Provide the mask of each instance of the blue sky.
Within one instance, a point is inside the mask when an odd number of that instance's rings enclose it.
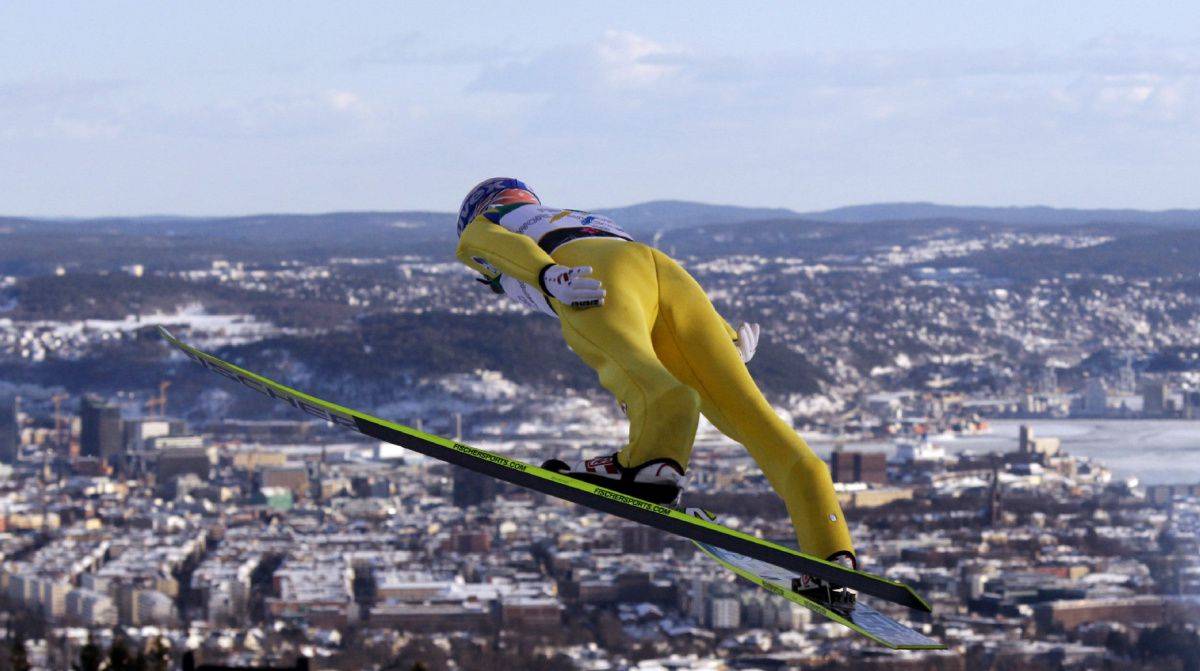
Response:
[[[1068,2],[740,3],[650,2],[398,3],[216,2],[8,2],[0,4],[0,215],[212,214],[383,209],[455,210],[466,189],[483,177],[505,174],[525,178],[550,204],[586,208],[669,198],[811,210],[865,202],[919,200],[965,204],[1164,208],[1200,205],[1200,3]]]

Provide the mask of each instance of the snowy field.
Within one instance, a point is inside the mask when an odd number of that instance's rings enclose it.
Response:
[[[1090,457],[1112,470],[1115,477],[1137,476],[1143,484],[1200,483],[1200,421],[1168,420],[1002,420],[991,422],[991,432],[987,435],[963,437],[947,441],[935,441],[951,453],[1001,451],[1016,449],[1020,424],[1031,425],[1037,437],[1055,437],[1062,440],[1063,449],[1071,454]],[[865,449],[892,452],[892,445],[883,443],[847,444],[847,449]],[[829,442],[813,440],[812,445],[819,454],[826,456],[833,447]]]
[[[204,349],[214,349],[222,346],[243,344],[290,331],[256,319],[250,314],[208,314],[200,304],[191,304],[171,313],[156,312],[142,315],[127,315],[124,319],[48,320],[16,322],[8,318],[0,318],[0,355],[8,355],[34,362],[44,361],[50,354],[65,359],[74,359],[87,355],[89,347],[97,344],[122,340],[135,331],[151,326],[163,325],[188,337],[190,343]]]

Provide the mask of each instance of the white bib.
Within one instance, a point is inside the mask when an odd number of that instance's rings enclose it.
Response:
[[[548,233],[561,229],[576,228],[591,228],[632,241],[631,236],[612,220],[603,216],[585,212],[546,207],[541,205],[529,204],[517,208],[505,214],[498,222],[501,226],[513,232],[528,236],[537,243]]]
[[[528,204],[517,208],[505,214],[496,223],[509,231],[530,237],[537,244],[547,234],[553,231],[572,228],[586,228],[593,229],[631,241],[631,236],[609,218],[591,213],[547,207],[537,204]],[[558,317],[540,289],[510,277],[502,275],[499,282],[507,296],[521,304],[548,315]]]

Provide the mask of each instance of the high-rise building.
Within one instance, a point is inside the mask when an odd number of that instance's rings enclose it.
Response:
[[[16,461],[19,439],[19,428],[17,418],[17,403],[14,396],[0,396],[0,463],[10,464]]]
[[[999,479],[999,465],[998,460],[993,459],[991,471],[991,476],[989,497],[989,501],[987,509],[988,524],[993,528],[998,527],[1002,517],[1002,497]],[[1025,435],[1026,427],[1022,426],[1022,440],[1025,440]]]
[[[454,505],[458,507],[477,506],[494,500],[499,492],[499,484],[496,479],[465,468],[455,467],[453,471],[453,489],[452,498]]]
[[[1130,393],[1136,390],[1137,377],[1132,365],[1132,356],[1127,354],[1124,358],[1123,364],[1118,370],[1118,383],[1117,388],[1122,392]]]
[[[123,454],[124,436],[120,408],[114,404],[108,403],[97,397],[88,395],[81,399],[80,410],[81,427],[80,432],[80,455],[96,457],[107,463]]]
[[[1183,418],[1193,420],[1200,419],[1200,391],[1188,391],[1183,394]]]
[[[715,597],[709,602],[708,615],[708,625],[714,629],[737,629],[740,624],[740,605],[737,599],[731,596]]]
[[[1044,394],[1053,394],[1058,392],[1058,379],[1057,370],[1054,366],[1047,365],[1041,371],[1038,380],[1038,391]]]
[[[857,482],[883,484],[887,482],[887,475],[886,454],[882,452],[849,452],[837,450],[830,455],[829,465],[833,482]]]
[[[1059,453],[1061,442],[1059,438],[1036,438],[1033,427],[1026,425],[1021,425],[1019,429],[1019,443],[1018,452],[1033,460],[1040,460],[1045,457],[1052,457]]]
[[[1168,408],[1167,402],[1168,394],[1168,387],[1163,381],[1149,381],[1145,386],[1143,392],[1143,414],[1150,416],[1159,416],[1167,414]]]
[[[622,550],[627,554],[640,554],[661,552],[665,546],[665,532],[655,528],[638,524],[630,524],[621,527]]]
[[[1109,391],[1107,386],[1101,378],[1090,378],[1085,382],[1082,398],[1082,407],[1083,413],[1089,416],[1102,416],[1108,413],[1108,401]]]

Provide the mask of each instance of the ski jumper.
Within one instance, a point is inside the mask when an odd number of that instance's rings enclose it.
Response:
[[[611,220],[598,215],[531,204],[513,204],[489,208],[470,222],[461,235],[456,258],[483,275],[492,287],[539,311],[559,317],[566,344],[599,375],[600,383],[625,406],[630,423],[629,442],[617,455],[622,467],[635,467],[652,459],[670,458],[687,468],[700,412],[728,437],[746,447],[788,509],[801,551],[823,557],[854,550],[827,466],[773,410],[750,375],[735,346],[736,332],[718,313],[699,284],[679,264],[659,250],[636,242]],[[603,306],[578,310],[562,304],[538,290],[541,270],[554,263],[566,266],[590,266],[608,293]]]

